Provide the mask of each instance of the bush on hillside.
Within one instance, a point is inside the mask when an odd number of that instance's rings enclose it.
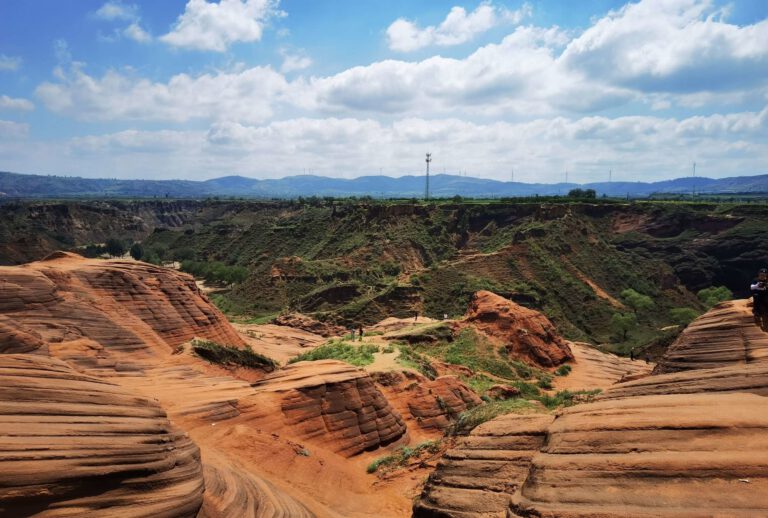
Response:
[[[240,349],[234,346],[228,345],[223,345],[207,340],[193,340],[192,345],[192,349],[196,354],[212,363],[231,366],[239,366],[263,369],[270,371],[274,370],[278,365],[275,361],[252,350],[250,346],[246,346],[245,349]]]
[[[707,308],[710,308],[721,302],[733,299],[733,294],[726,286],[713,287],[715,286],[703,289],[698,292],[697,296]]]
[[[683,326],[687,325],[699,316],[699,312],[693,308],[687,307],[672,308],[669,313],[670,317],[674,323]]]

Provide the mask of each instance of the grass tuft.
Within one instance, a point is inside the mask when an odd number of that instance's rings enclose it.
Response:
[[[233,365],[254,368],[265,369],[270,371],[275,369],[278,365],[276,361],[254,351],[247,345],[244,349],[240,349],[234,346],[218,344],[212,341],[196,339],[192,341],[192,349],[194,353],[212,363],[231,366]]]

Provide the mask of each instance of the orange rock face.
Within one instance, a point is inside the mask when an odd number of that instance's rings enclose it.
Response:
[[[171,270],[137,262],[88,260],[72,254],[58,253],[51,259],[18,267],[0,267],[0,348],[4,342],[3,336],[11,320],[14,331],[21,339],[14,341],[28,351],[31,347],[83,338],[92,340],[105,349],[127,352],[147,353],[153,348],[170,349],[199,335],[223,344],[244,345],[239,336],[199,290],[191,276]]]
[[[171,425],[164,412],[155,401],[135,395],[116,385],[76,372],[63,362],[38,355],[0,354],[0,516],[137,516],[194,517],[202,504],[204,487],[199,450],[186,435]]]
[[[470,458],[467,451],[446,455],[415,507],[415,516],[529,516],[559,518],[630,517],[768,516],[768,419],[765,408],[768,391],[768,345],[763,332],[748,325],[751,316],[743,301],[723,304],[696,320],[659,364],[678,367],[675,371],[617,384],[604,392],[597,401],[564,409],[541,429],[542,438],[531,455],[515,457],[515,470],[503,471],[491,468],[499,462],[497,454],[485,454],[488,465],[464,463],[462,471],[457,471],[458,462]],[[516,451],[530,442],[519,430],[532,418],[524,416],[507,416],[490,421],[473,431],[468,440],[473,442],[489,428],[500,430],[494,444],[511,444]],[[470,484],[451,477],[458,472],[466,481],[479,480],[472,492],[448,490]],[[486,505],[475,515],[469,512],[472,505]],[[493,493],[493,497],[473,499],[472,495]],[[508,429],[502,429],[506,422],[517,423]]]
[[[390,371],[374,373],[373,376],[388,401],[405,419],[407,424],[412,424],[424,429],[444,430],[461,413],[482,403],[479,397],[455,376],[444,376],[431,380],[419,374],[408,371],[399,372]]]
[[[309,316],[298,313],[291,313],[289,314],[282,314],[275,318],[274,323],[280,325],[302,330],[325,337],[338,336],[343,335],[347,330],[340,326],[325,322],[321,322]]]
[[[519,305],[489,291],[479,291],[473,297],[463,322],[469,324],[504,345],[511,357],[545,367],[553,367],[573,359],[573,355],[566,341],[559,336],[554,326],[543,314]]]
[[[286,426],[290,427],[297,436],[322,444],[345,456],[351,456],[392,442],[402,437],[406,432],[406,427],[401,416],[394,410],[366,372],[348,364],[333,360],[323,360],[311,362],[298,362],[261,380],[254,385],[258,393],[279,393]]]

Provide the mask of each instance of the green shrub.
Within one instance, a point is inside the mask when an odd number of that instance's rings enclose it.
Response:
[[[602,392],[599,388],[591,391],[576,391],[574,392],[566,390],[557,392],[556,394],[551,396],[546,394],[542,395],[537,398],[543,405],[550,409],[554,409],[560,407],[571,406],[577,402],[577,398],[583,401],[590,401],[597,395]]]
[[[646,295],[644,295],[630,288],[631,289],[626,289],[621,292],[621,296],[628,305],[633,309],[635,313],[647,311],[653,308],[655,305],[652,298]]]
[[[637,319],[634,314],[628,313],[623,314],[621,313],[614,313],[611,319],[611,328],[622,341],[626,341],[630,330],[634,329],[637,325]]]
[[[435,379],[437,376],[437,372],[432,365],[428,358],[414,351],[412,347],[406,344],[399,344],[400,354],[396,361],[407,367],[413,368],[430,379]]]
[[[571,365],[566,364],[562,364],[564,365],[559,366],[557,370],[555,371],[555,375],[560,376],[567,376],[572,370],[572,369]]]
[[[466,435],[479,425],[501,415],[513,413],[518,414],[541,413],[542,409],[533,402],[523,399],[509,399],[505,400],[493,401],[466,411],[460,414],[456,420],[446,431],[446,435]]]
[[[196,354],[212,363],[224,365],[234,365],[253,368],[265,369],[271,371],[275,369],[278,364],[272,359],[253,351],[250,346],[246,346],[245,349],[240,349],[234,346],[218,344],[212,341],[206,340],[192,340],[192,350]]]
[[[687,325],[699,316],[699,312],[692,308],[688,307],[672,308],[669,313],[670,317],[674,323],[683,326]]]
[[[342,361],[358,366],[370,365],[374,360],[373,354],[380,351],[377,345],[364,343],[360,345],[346,342],[342,340],[332,340],[327,343],[312,350],[290,359],[288,363],[293,363],[301,361],[314,361],[328,359],[334,359]]]
[[[397,449],[394,453],[377,459],[367,466],[366,472],[370,474],[374,473],[382,468],[392,468],[406,465],[413,457],[419,457],[426,452],[432,454],[438,452],[441,444],[439,440],[434,441],[425,441],[413,447],[403,446]]]
[[[548,375],[544,375],[538,379],[537,386],[540,388],[545,389],[547,390],[552,389],[553,385],[552,384],[552,376]]]
[[[711,287],[700,290],[697,294],[698,297],[707,308],[710,308],[721,302],[732,299],[734,294],[725,286]]]

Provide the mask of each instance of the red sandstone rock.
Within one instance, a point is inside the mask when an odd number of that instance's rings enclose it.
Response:
[[[204,487],[199,451],[189,438],[170,424],[165,413],[155,401],[133,394],[121,387],[78,373],[61,361],[38,355],[0,354],[0,516],[130,516],[195,517],[202,503]]]
[[[363,370],[336,360],[319,361],[294,363],[254,384],[257,393],[272,393],[280,396],[285,425],[290,427],[295,435],[324,445],[345,456],[351,456],[376,447],[390,443],[402,437],[407,432],[402,418],[391,406],[375,385],[372,378]]]
[[[553,367],[574,359],[567,342],[557,334],[555,327],[543,314],[519,305],[489,291],[479,291],[474,295],[464,319],[459,325],[464,326],[469,324],[504,345],[511,357],[536,364],[543,367]]]
[[[519,396],[521,392],[519,388],[507,385],[493,385],[487,392],[488,396],[493,399],[507,399]]]
[[[281,314],[273,320],[276,325],[285,326],[303,330],[311,333],[325,337],[338,336],[343,335],[346,331],[343,327],[325,322],[321,322],[309,316],[298,313],[292,313],[288,314]]]
[[[400,372],[390,371],[371,374],[389,402],[405,419],[406,423],[413,423],[421,428],[442,430],[448,427],[459,414],[482,403],[479,397],[468,387],[454,376],[442,376],[432,380],[414,372],[406,371]]]

